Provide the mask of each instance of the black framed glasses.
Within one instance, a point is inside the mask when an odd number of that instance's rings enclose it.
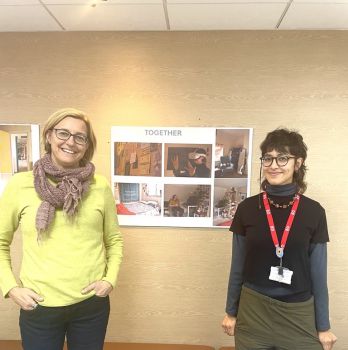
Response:
[[[297,158],[293,156],[281,155],[274,157],[268,155],[264,155],[266,156],[260,157],[261,162],[264,167],[268,167],[272,165],[273,161],[275,160],[277,165],[280,167],[282,167],[286,166],[289,160],[292,159]]]
[[[68,131],[69,130],[63,129],[54,128],[55,134],[58,139],[66,141],[70,139],[71,135],[73,138],[75,143],[81,145],[86,145],[88,142],[88,138],[86,135],[79,133],[73,134]]]

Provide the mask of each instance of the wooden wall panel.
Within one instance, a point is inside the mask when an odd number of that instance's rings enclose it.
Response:
[[[110,178],[110,127],[114,125],[137,126],[233,126],[254,128],[252,175],[252,194],[258,192],[258,146],[267,132],[279,126],[300,129],[309,147],[308,168],[308,195],[320,201],[327,211],[331,240],[329,247],[329,277],[332,326],[340,339],[336,346],[337,350],[348,349],[347,322],[348,294],[345,281],[348,270],[348,240],[346,234],[348,223],[346,200],[348,196],[347,164],[348,104],[348,33],[343,31],[243,31],[215,32],[70,33],[0,33],[0,122],[42,123],[57,108],[69,106],[83,109],[91,114],[99,141],[95,162],[98,171]],[[124,342],[173,342],[209,344],[217,347],[234,343],[220,330],[220,322],[223,316],[231,248],[231,237],[227,230],[124,227],[123,231],[125,240],[125,256],[117,289],[112,295],[112,312],[106,340]],[[18,338],[17,309],[8,301],[0,300],[0,338]],[[19,265],[20,257],[19,236],[14,243],[13,252],[15,266]]]

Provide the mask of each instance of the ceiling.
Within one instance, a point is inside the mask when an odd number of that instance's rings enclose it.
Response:
[[[181,0],[0,0],[0,32],[19,31],[23,32],[40,31],[158,31],[213,30],[263,30],[282,29],[286,30],[299,29],[348,29],[348,0]]]

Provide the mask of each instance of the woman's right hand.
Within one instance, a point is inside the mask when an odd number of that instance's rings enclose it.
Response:
[[[17,287],[15,287],[10,290],[8,294],[10,298],[24,310],[28,310],[26,311],[32,310],[36,308],[38,302],[42,302],[44,299],[39,295],[32,290],[27,288]]]
[[[322,346],[324,350],[331,350],[336,342],[337,341],[337,337],[329,330],[325,331],[319,331],[318,334],[319,339]]]
[[[225,333],[230,336],[233,336],[235,332],[236,318],[236,317],[226,314],[222,322],[222,325],[221,325]]]

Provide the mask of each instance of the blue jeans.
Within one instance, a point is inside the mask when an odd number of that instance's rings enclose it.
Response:
[[[22,345],[24,350],[62,350],[66,335],[68,350],[102,350],[110,311],[110,306],[109,297],[102,298],[94,296],[86,300],[72,305],[59,307],[44,307],[39,305],[36,309],[29,311],[21,310],[19,322],[22,340]]]

